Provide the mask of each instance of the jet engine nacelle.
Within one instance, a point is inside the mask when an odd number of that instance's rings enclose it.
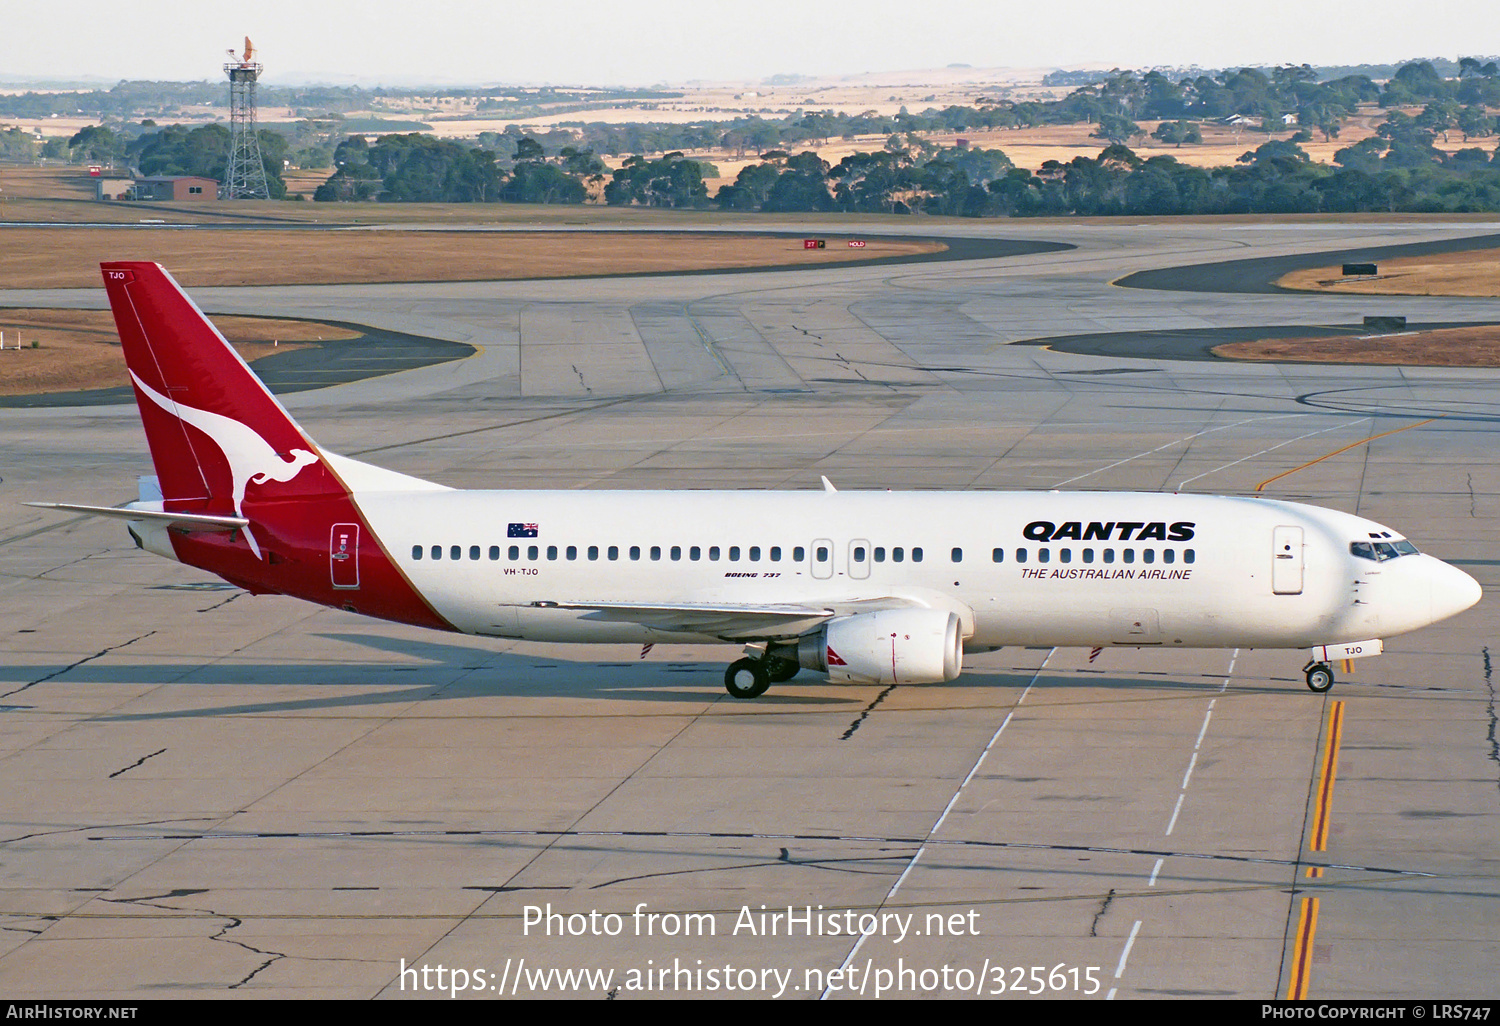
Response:
[[[901,683],[936,683],[954,679],[961,672],[963,651],[960,618],[947,610],[909,608],[858,614],[831,621],[815,633],[803,637],[798,644],[798,663],[805,668],[827,672],[832,681],[886,684]]]

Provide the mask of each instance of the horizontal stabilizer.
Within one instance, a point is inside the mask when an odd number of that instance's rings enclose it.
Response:
[[[248,526],[248,519],[236,516],[186,513],[138,509],[126,507],[102,507],[62,503],[28,502],[28,506],[69,511],[132,521],[150,521],[175,526],[192,527],[211,530],[229,530]]]

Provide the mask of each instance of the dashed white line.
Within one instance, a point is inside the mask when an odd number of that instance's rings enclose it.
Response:
[[[1196,764],[1198,754],[1195,750],[1190,759],[1190,762],[1184,775],[1181,785],[1181,790],[1185,791],[1188,786],[1194,768]]]
[[[1206,734],[1211,718],[1212,713],[1216,699],[1210,701],[1203,723],[1194,745],[1194,753],[1198,751]]]
[[[1366,416],[1355,421],[1343,422],[1284,441],[1278,444],[1184,480],[1179,483],[1177,490],[1180,491],[1189,483],[1276,450],[1292,443],[1340,428],[1353,426],[1374,419]]]
[[[1165,834],[1169,837],[1173,832],[1177,819],[1185,798],[1185,793],[1180,793],[1175,806],[1168,825],[1166,829]]]
[[[911,860],[887,893],[880,907],[888,903],[926,850],[927,843],[933,838],[958,800],[964,789],[977,773],[991,750],[1013,718],[1014,707],[994,733],[975,763],[960,784]],[[1015,708],[1022,704],[1055,652],[1055,646],[1042,661],[1026,688],[1016,702]],[[841,965],[840,970],[846,970],[870,934],[861,934]],[[825,989],[820,996],[820,1000],[827,998],[831,990]]]
[[[1284,414],[1261,417],[1253,417],[1237,422],[1208,429],[1191,434],[1146,451],[1116,461],[1103,467],[1087,472],[1057,483],[1052,487],[1059,488],[1132,461],[1209,434],[1232,429],[1248,424],[1266,420],[1293,419],[1308,416],[1311,414]]]
[[[1142,925],[1142,920],[1136,920],[1132,929],[1121,953],[1114,976],[1117,980],[1122,977],[1126,967],[1127,961],[1135,940]]]

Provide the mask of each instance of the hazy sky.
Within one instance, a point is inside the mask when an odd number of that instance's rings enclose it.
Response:
[[[958,62],[980,67],[1036,67],[1100,63],[1119,66],[1382,62],[1425,56],[1493,55],[1500,51],[1500,3],[1469,0],[1255,0],[1237,4],[1187,0],[742,0],[616,0],[461,1],[442,0],[243,0],[239,3],[135,4],[118,0],[8,0],[0,29],[0,75],[190,80],[219,79],[226,50],[251,35],[266,69],[263,82],[315,79],[377,83],[488,82],[645,85],[692,80],[755,80],[778,73],[843,74],[939,67]]]

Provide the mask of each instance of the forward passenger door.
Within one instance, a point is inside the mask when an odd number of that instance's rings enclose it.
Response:
[[[1272,587],[1273,593],[1279,595],[1293,595],[1303,593],[1304,555],[1303,528],[1293,526],[1279,526],[1273,529]]]

